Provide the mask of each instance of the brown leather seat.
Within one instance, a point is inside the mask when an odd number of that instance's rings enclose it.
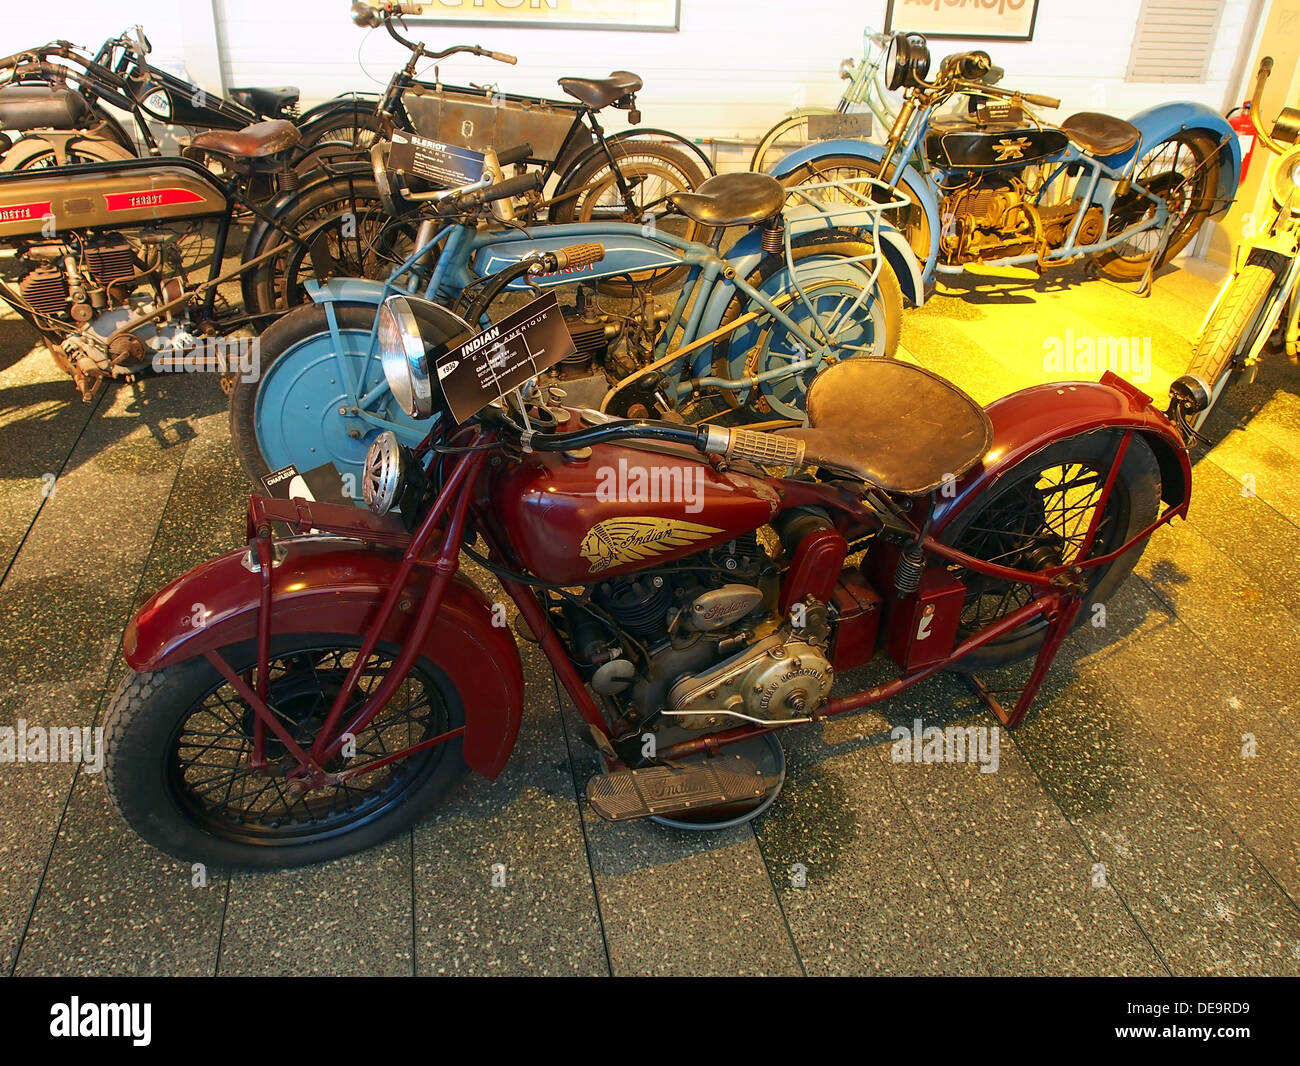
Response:
[[[764,221],[776,215],[785,204],[786,190],[779,180],[765,173],[731,172],[710,177],[694,191],[673,193],[669,200],[682,214],[699,223],[712,227],[723,227],[731,225],[748,225]]]
[[[262,116],[274,118],[280,115],[285,110],[293,108],[299,102],[300,90],[296,87],[287,86],[274,88],[262,87],[243,87],[229,89],[230,97]]]
[[[238,130],[213,130],[196,135],[190,142],[191,148],[238,158],[261,158],[289,149],[300,143],[300,138],[297,128],[288,120],[270,120],[253,124]]]
[[[626,94],[638,92],[643,86],[642,78],[628,71],[615,71],[608,78],[594,79],[571,77],[560,78],[558,83],[564,91],[593,110],[600,110]]]
[[[826,369],[815,378],[806,397],[810,427],[778,431],[805,441],[808,461],[856,477],[894,494],[919,495],[938,489],[948,477],[959,478],[981,460],[992,442],[992,426],[986,411],[952,383],[913,364],[871,357],[850,359]]]
[[[1078,146],[1095,155],[1103,157],[1123,152],[1135,145],[1140,137],[1140,131],[1129,122],[1102,113],[1082,112],[1068,117],[1060,127]]]

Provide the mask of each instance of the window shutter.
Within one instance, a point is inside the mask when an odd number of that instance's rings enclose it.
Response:
[[[1126,76],[1128,82],[1190,82],[1201,83],[1205,81],[1224,6],[1224,0],[1143,0],[1137,24]]]

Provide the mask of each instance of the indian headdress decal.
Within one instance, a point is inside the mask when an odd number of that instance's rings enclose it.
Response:
[[[590,573],[598,573],[617,566],[633,563],[683,547],[721,532],[719,528],[685,521],[652,517],[627,517],[604,520],[592,527],[583,538],[579,548],[580,554],[590,562]]]

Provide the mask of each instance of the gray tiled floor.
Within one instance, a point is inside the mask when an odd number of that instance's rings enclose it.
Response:
[[[1300,391],[1295,368],[1276,356],[1212,424],[1218,445],[1199,458],[1191,520],[1156,535],[1134,578],[1109,604],[1105,630],[1084,629],[1069,642],[1031,720],[1003,745],[997,774],[959,765],[910,766],[889,760],[888,729],[913,718],[984,725],[990,720],[952,677],[934,678],[888,706],[786,737],[789,776],[780,802],[755,825],[710,836],[599,820],[575,798],[595,764],[537,649],[523,648],[529,698],[519,747],[499,782],[466,779],[438,815],[392,843],[336,863],[282,874],[196,874],[139,842],[113,814],[98,776],[70,766],[0,766],[0,969],[21,974],[532,973],[564,974],[863,973],[1255,974],[1300,972],[1300,709],[1294,686],[1300,653]],[[23,326],[6,318],[0,333],[0,722],[91,723],[120,673],[119,636],[133,606],[176,573],[241,538],[245,487],[232,459],[223,400],[210,377],[156,378],[83,407]],[[1064,334],[1150,337],[1155,364],[1147,390],[1158,397],[1179,372],[1215,284],[1187,269],[1170,272],[1147,301],[1073,275],[1032,289],[984,282],[904,317],[907,356],[954,379],[982,402],[1045,379],[1044,339]],[[44,474],[58,475],[53,497],[41,494]],[[1243,733],[1253,736],[1258,755],[1242,757]]]

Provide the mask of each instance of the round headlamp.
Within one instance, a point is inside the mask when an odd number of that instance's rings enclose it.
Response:
[[[884,61],[886,86],[892,91],[915,85],[928,74],[930,59],[928,47],[924,35],[895,33],[888,46]]]
[[[401,409],[412,418],[429,418],[442,408],[441,389],[434,386],[430,368],[448,350],[472,336],[474,332],[462,318],[430,301],[402,295],[392,295],[381,304],[378,315],[377,346],[387,383]]]

